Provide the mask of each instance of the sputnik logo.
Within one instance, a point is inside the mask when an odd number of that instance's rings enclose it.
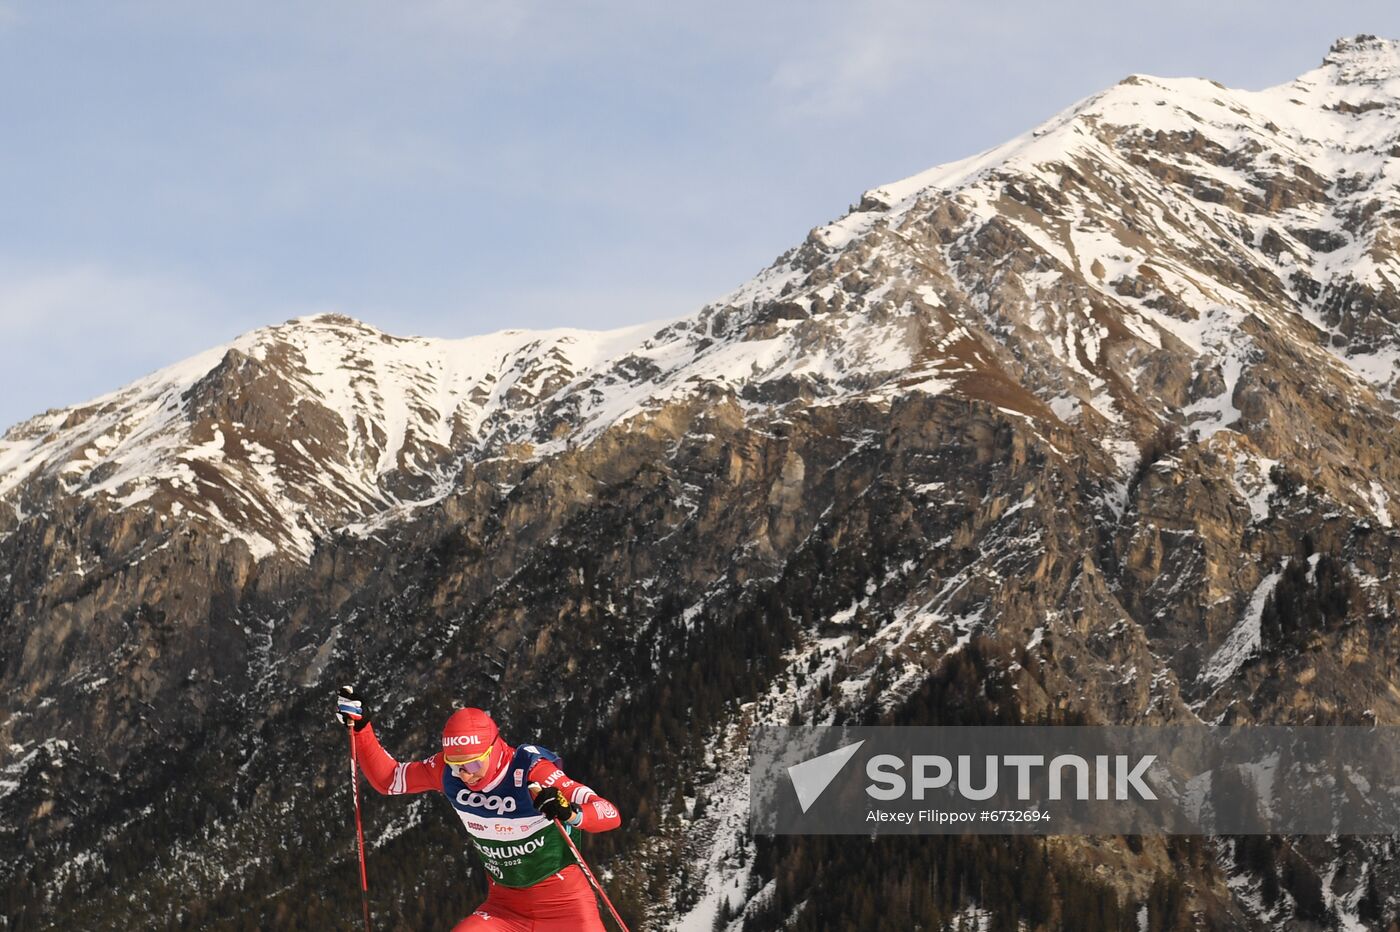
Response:
[[[803,813],[805,814],[865,742],[862,740],[787,768],[791,780]]]

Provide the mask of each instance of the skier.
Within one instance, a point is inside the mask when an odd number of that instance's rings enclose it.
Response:
[[[451,932],[605,932],[592,889],[557,828],[550,821],[591,832],[611,831],[622,822],[615,806],[565,774],[559,756],[537,745],[508,746],[490,716],[479,708],[460,708],[447,719],[439,752],[421,762],[399,763],[383,749],[365,712],[363,701],[350,686],[341,688],[335,715],[342,725],[353,725],[356,757],[370,784],[383,795],[442,791],[462,821],[488,872],[488,897]]]

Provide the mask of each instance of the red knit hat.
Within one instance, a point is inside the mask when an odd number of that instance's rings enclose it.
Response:
[[[477,756],[492,748],[499,735],[497,726],[488,714],[479,708],[462,708],[451,715],[444,727],[442,737],[442,750],[445,758],[458,761]]]

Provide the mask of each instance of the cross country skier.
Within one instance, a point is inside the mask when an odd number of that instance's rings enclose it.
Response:
[[[557,755],[537,745],[508,746],[487,713],[474,707],[455,710],[443,728],[441,750],[422,762],[399,763],[383,749],[365,712],[363,701],[350,687],[342,687],[335,714],[342,725],[354,725],[355,753],[369,783],[382,795],[442,791],[462,821],[489,874],[487,899],[451,932],[605,932],[593,892],[552,819],[568,827],[596,833],[616,828],[622,821],[616,807],[564,773]]]

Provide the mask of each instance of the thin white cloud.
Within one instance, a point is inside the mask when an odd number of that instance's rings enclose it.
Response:
[[[444,30],[457,31],[464,35],[496,40],[513,39],[523,35],[529,23],[539,10],[539,4],[522,0],[419,0],[387,6],[374,0],[367,0],[364,5],[378,12],[389,10],[394,17],[403,16],[411,26],[437,34]]]
[[[14,263],[0,263],[0,433],[7,426],[50,408],[71,405],[105,393],[147,373],[229,339],[252,326],[285,318],[256,319],[234,308],[229,301],[193,283],[169,275],[125,273],[95,263],[27,269]]]
[[[275,46],[291,39],[311,54],[331,50],[349,56],[344,65],[402,67],[404,54],[433,55],[444,52],[457,57],[495,57],[531,38],[545,11],[537,0],[399,0],[393,4],[372,0],[293,0],[273,8],[245,8],[236,4],[208,4],[194,10],[181,0],[153,0],[144,7],[151,18],[189,20],[192,15],[223,34],[250,33],[266,37]]]
[[[0,341],[7,345],[36,331],[57,328],[86,328],[139,310],[147,315],[176,316],[177,309],[206,300],[196,289],[175,279],[144,275],[121,274],[94,264],[81,264],[64,267],[26,270],[7,268],[0,277]]]
[[[774,69],[770,84],[782,95],[792,116],[838,117],[855,112],[918,69],[919,57],[941,55],[945,37],[937,29],[942,5],[912,0],[880,0],[826,8],[826,15],[809,25],[807,41],[790,46]]]

